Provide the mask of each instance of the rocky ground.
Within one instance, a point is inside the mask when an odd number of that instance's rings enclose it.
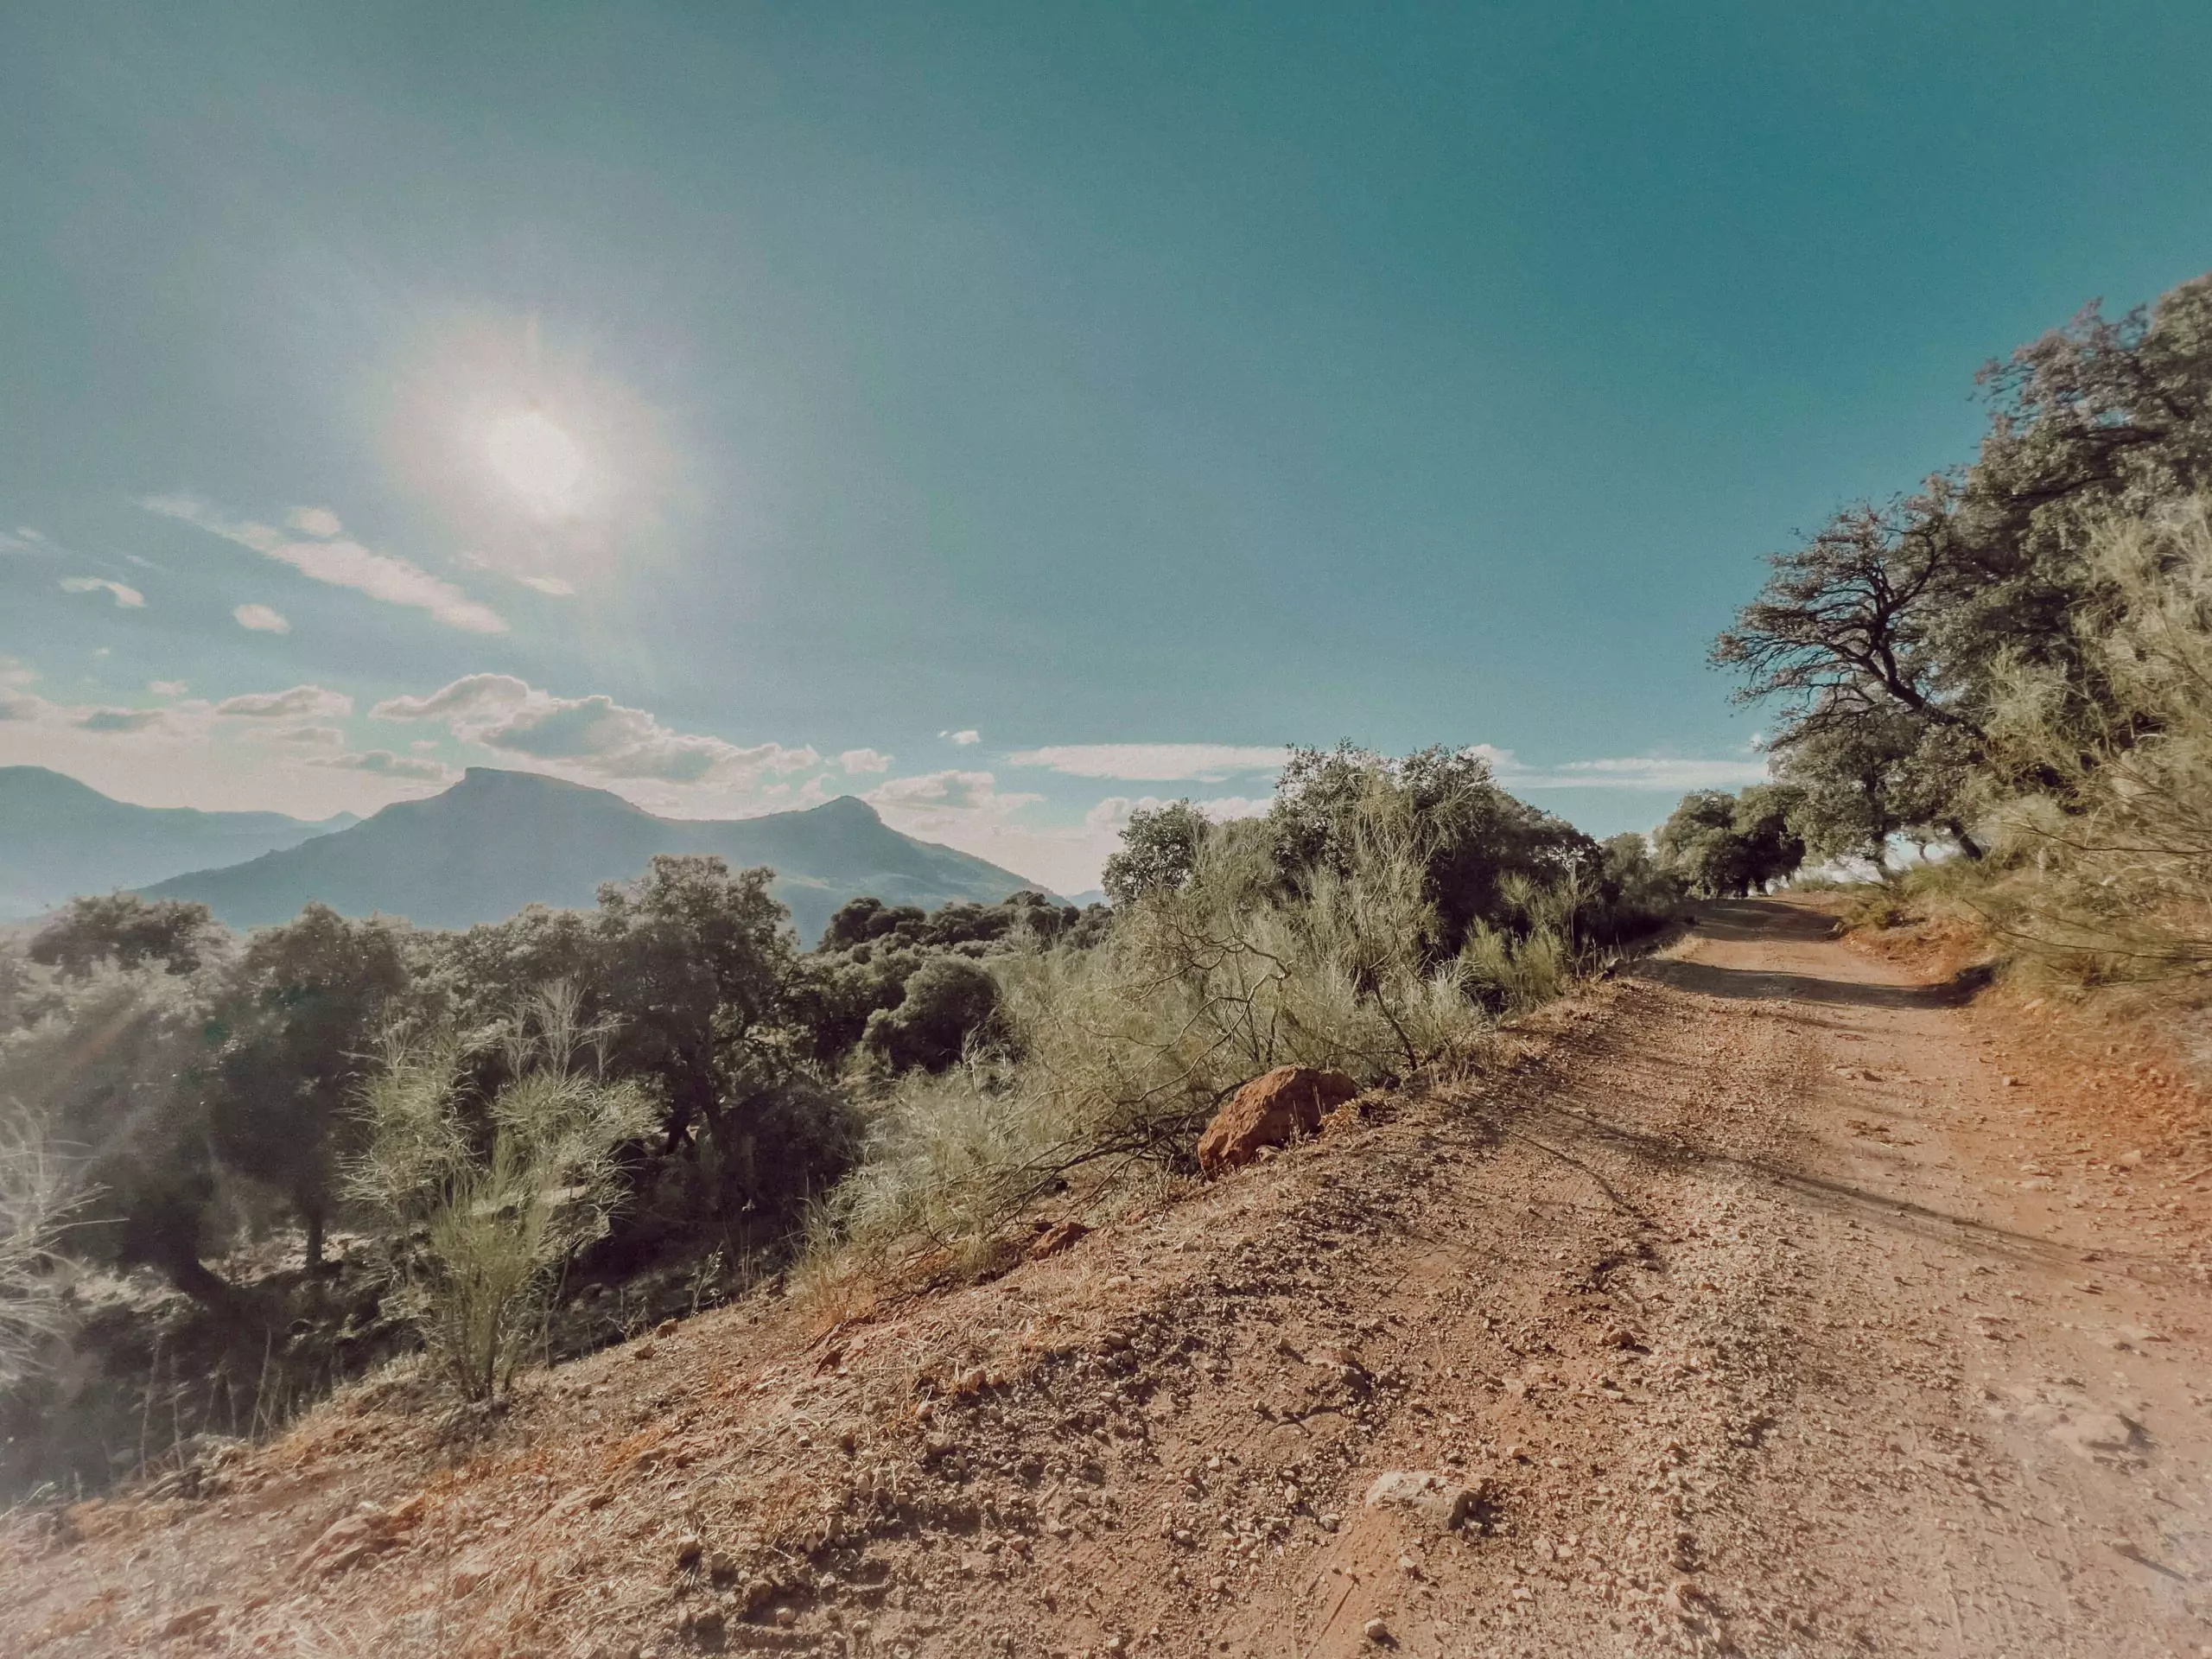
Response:
[[[2212,1335],[2198,1122],[2143,1079],[2141,1056],[2057,1068],[2035,1010],[1982,1004],[1831,939],[1826,918],[1800,904],[1716,906],[1686,948],[1534,1020],[1462,1087],[1340,1115],[1322,1136],[969,1289],[866,1306],[804,1298],[723,1308],[542,1377],[496,1419],[455,1420],[404,1371],[351,1392],[270,1446],[210,1456],[131,1496],[0,1521],[0,1645],[15,1653],[679,1655],[718,1650],[884,1655],[1780,1654],[2167,1655],[2212,1652],[2204,1357]]]

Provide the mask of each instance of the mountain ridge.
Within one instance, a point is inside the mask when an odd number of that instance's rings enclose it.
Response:
[[[210,865],[232,863],[349,828],[361,821],[350,812],[314,822],[267,811],[227,812],[144,806],[112,798],[74,778],[41,766],[0,766],[0,919],[22,919],[42,914],[76,893],[139,887]]]
[[[735,868],[767,865],[777,872],[773,888],[804,940],[812,942],[840,904],[863,894],[929,908],[959,899],[993,903],[1034,883],[985,860],[893,830],[867,803],[848,795],[810,809],[730,820],[661,818],[611,792],[537,773],[476,766],[441,794],[390,805],[354,826],[228,866],[187,872],[144,887],[149,897],[197,899],[232,926],[262,926],[288,919],[308,902],[323,902],[347,915],[387,914],[437,928],[500,919],[536,901],[563,909],[589,906],[603,882],[636,878],[656,853],[719,853]]]

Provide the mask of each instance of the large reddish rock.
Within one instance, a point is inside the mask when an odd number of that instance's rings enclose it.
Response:
[[[1358,1084],[1339,1072],[1306,1067],[1282,1066],[1244,1084],[1219,1112],[1199,1140],[1197,1154],[1202,1170],[1210,1175],[1250,1162],[1262,1148],[1285,1144],[1297,1135],[1314,1132],[1328,1110],[1358,1094]]]

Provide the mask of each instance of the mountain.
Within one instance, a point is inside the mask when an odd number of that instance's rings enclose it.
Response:
[[[315,823],[270,812],[209,812],[181,808],[149,808],[115,800],[65,775],[37,766],[0,766],[0,920],[40,915],[75,894],[143,887],[188,871],[256,857],[359,823],[352,813]]]
[[[720,853],[734,869],[765,864],[776,869],[775,895],[790,907],[803,940],[815,940],[838,905],[861,894],[930,908],[957,899],[993,903],[1033,883],[978,858],[893,831],[865,802],[846,796],[810,810],[725,822],[660,819],[611,793],[533,773],[472,767],[459,784],[436,797],[392,804],[354,827],[231,867],[179,876],[148,888],[149,896],[199,899],[234,927],[260,926],[287,920],[311,900],[353,916],[384,913],[430,927],[455,927],[505,918],[534,901],[566,908],[592,906],[601,883],[639,876],[655,853]]]

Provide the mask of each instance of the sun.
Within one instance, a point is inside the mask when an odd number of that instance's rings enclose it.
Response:
[[[484,435],[485,455],[495,477],[527,511],[542,518],[572,517],[583,504],[590,472],[584,451],[567,430],[542,410],[535,408],[499,416],[490,423]]]

